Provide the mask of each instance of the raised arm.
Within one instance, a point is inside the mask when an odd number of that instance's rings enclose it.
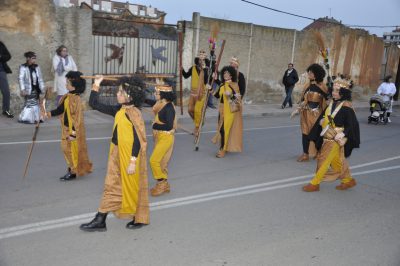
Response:
[[[100,76],[96,78],[95,82],[92,87],[92,89],[89,100],[89,104],[93,109],[109,115],[115,116],[118,111],[120,110],[121,106],[122,105],[113,105],[113,106],[100,103],[98,100],[99,92],[98,94],[100,84],[104,77]]]
[[[188,72],[184,72],[186,71],[182,68],[182,74],[185,79],[189,78],[190,76],[191,78],[192,73],[192,69],[194,67],[189,68]]]

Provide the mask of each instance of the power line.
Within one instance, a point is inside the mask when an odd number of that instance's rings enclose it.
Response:
[[[279,10],[262,5],[252,2],[244,0],[240,0],[243,2],[247,2],[246,3],[261,7],[267,9],[277,12],[287,14],[293,16],[302,18],[312,20],[316,21],[314,20],[316,19],[312,18],[303,16],[287,12]]]
[[[272,11],[289,15],[293,16],[310,20],[317,21],[318,19],[313,18],[295,14],[265,6],[260,4],[255,3],[250,1],[244,0],[240,0],[240,1],[256,6],[267,9]],[[380,25],[357,25],[343,24],[339,22],[329,21],[324,21],[325,23],[329,23],[339,25],[343,25],[348,27],[363,28],[395,28],[400,27],[399,25],[384,25],[386,26]]]

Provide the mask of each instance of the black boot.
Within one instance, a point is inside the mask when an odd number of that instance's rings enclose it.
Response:
[[[126,225],[126,228],[129,229],[138,229],[146,225],[147,224],[139,223],[135,223],[135,219],[134,219]]]
[[[71,168],[68,168],[68,170],[66,174],[60,178],[60,181],[70,181],[74,179],[76,179],[76,174],[72,173],[71,172]]]
[[[13,118],[14,116],[8,109],[7,111],[3,111],[2,114],[5,116],[9,118]]]
[[[90,232],[99,231],[105,231],[107,230],[106,225],[106,218],[108,213],[104,213],[98,212],[95,217],[90,223],[82,224],[80,227],[81,230]]]

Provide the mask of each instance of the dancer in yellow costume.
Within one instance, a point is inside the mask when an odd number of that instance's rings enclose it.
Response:
[[[86,85],[86,81],[81,78],[82,73],[77,71],[71,71],[66,74],[66,87],[69,92],[62,97],[57,108],[42,115],[47,118],[56,116],[60,116],[62,130],[61,141],[61,146],[66,162],[68,166],[68,170],[66,174],[59,179],[62,181],[69,181],[75,179],[77,175],[82,176],[92,172],[92,164],[89,159],[87,149],[82,103],[81,101],[80,94],[84,93]]]
[[[167,180],[168,178],[168,171],[167,167],[172,154],[174,142],[174,137],[176,126],[177,126],[175,112],[175,107],[173,103],[175,99],[175,94],[170,86],[162,85],[156,87],[156,97],[157,101],[153,108],[153,110],[155,117],[152,128],[153,128],[153,135],[155,144],[153,152],[150,158],[150,164],[154,178],[157,180],[157,184],[151,190],[151,196],[158,196],[170,192],[170,186]]]
[[[219,113],[217,133],[213,139],[213,143],[219,144],[220,148],[216,156],[218,158],[223,158],[227,152],[241,152],[242,150],[243,127],[242,114],[242,102],[239,88],[237,82],[237,71],[231,66],[225,66],[221,72],[221,78],[223,82],[213,95],[219,99]],[[234,101],[237,103],[237,109],[233,110],[231,107]]]
[[[314,177],[309,184],[303,187],[303,191],[308,192],[312,192],[319,191],[319,186],[322,181],[333,181],[337,179],[341,179],[341,184],[335,187],[339,190],[345,190],[355,186],[357,182],[352,178],[348,164],[345,158],[350,157],[353,148],[359,148],[360,141],[359,124],[351,103],[351,91],[349,87],[349,82],[344,80],[334,80],[332,95],[333,99],[320,117],[310,133],[310,138],[315,141],[317,148],[321,147],[317,159],[317,169]]]
[[[194,133],[197,137],[200,126],[202,110],[204,106],[205,96],[205,88],[208,81],[208,74],[209,74],[207,66],[211,65],[206,57],[205,51],[201,50],[198,55],[195,59],[195,64],[186,72],[182,68],[182,74],[185,79],[191,77],[191,88],[188,106],[188,112],[194,122],[195,128]]]
[[[144,92],[145,84],[138,78],[122,78],[118,89],[117,96],[118,105],[112,106],[106,105],[99,102],[98,97],[99,86],[103,78],[102,76],[97,76],[93,85],[89,101],[90,106],[94,109],[110,115],[115,116],[113,131],[110,148],[108,165],[106,174],[103,194],[98,211],[95,217],[91,222],[81,225],[80,229],[86,231],[106,231],[106,219],[108,212],[112,212],[119,218],[127,218],[132,220],[125,227],[129,229],[139,228],[149,223],[148,181],[147,176],[146,151],[147,143],[144,122],[139,108],[144,100]]]

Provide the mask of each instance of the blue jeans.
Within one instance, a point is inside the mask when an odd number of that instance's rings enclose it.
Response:
[[[215,82],[213,85],[213,89],[210,93],[207,104],[208,107],[216,108],[215,107],[213,103],[213,94],[215,90],[218,86]]]
[[[294,86],[288,86],[290,87],[285,87],[286,95],[286,96],[282,104],[282,106],[286,107],[287,103],[289,103],[289,106],[292,107],[292,101],[291,97],[293,90]]]

